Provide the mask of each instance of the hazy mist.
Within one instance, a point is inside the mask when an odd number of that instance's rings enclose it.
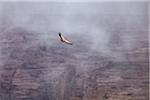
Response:
[[[104,100],[108,99],[115,100],[135,100],[139,99],[144,100],[148,100],[149,71],[148,62],[149,58],[148,19],[148,2],[84,2],[75,2],[71,3],[67,2],[58,3],[54,2],[1,2],[0,5],[0,100]],[[58,32],[62,32],[65,37],[74,43],[72,45],[68,45],[61,42],[58,36]]]
[[[1,19],[0,26],[1,32],[3,32],[13,28],[20,27],[24,29],[32,32],[37,35],[37,36],[41,41],[51,46],[52,40],[49,38],[54,37],[53,41],[58,41],[57,32],[63,32],[65,36],[70,36],[74,44],[78,44],[78,40],[84,43],[91,49],[110,55],[115,54],[113,55],[118,55],[122,54],[122,50],[129,50],[136,49],[137,47],[143,45],[136,45],[142,42],[148,43],[148,4],[145,2],[111,2],[105,3],[107,2],[95,3],[67,3],[41,2],[2,2],[0,5],[0,21]],[[84,42],[86,38],[89,43]],[[76,48],[75,45],[74,45],[73,49]],[[79,37],[78,39],[74,37]]]

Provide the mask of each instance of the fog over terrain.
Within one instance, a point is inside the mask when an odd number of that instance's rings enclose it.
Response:
[[[1,2],[0,5],[0,100],[102,100],[148,100],[148,57],[149,52],[148,33],[148,2],[101,2],[97,3],[91,2],[76,2],[72,3],[66,2],[11,2]],[[74,43],[72,46],[61,43],[58,36],[58,32],[62,32],[64,36]]]
[[[112,49],[114,53],[118,53],[114,50],[123,49],[128,50],[135,48],[140,41],[148,40],[147,36],[148,30],[148,4],[143,2],[138,2],[136,3],[132,2],[118,3],[112,2],[104,3],[106,2],[98,3],[51,3],[43,2],[31,3],[33,2],[27,3],[28,2],[22,3],[9,3],[1,3],[0,5],[1,30],[11,29],[15,27],[20,27],[26,29],[30,31],[34,31],[39,35],[41,40],[51,45],[51,40],[47,38],[54,36],[55,38],[58,32],[62,32],[66,35],[72,35],[81,37],[87,39],[91,44],[86,43],[90,49],[95,49],[98,51],[108,53],[112,53]],[[75,39],[73,39],[74,44],[77,44],[78,41]],[[132,38],[136,37],[137,35],[137,39],[133,40]],[[143,34],[138,37],[137,34]],[[143,39],[139,41],[138,38],[140,38]],[[79,39],[83,42],[85,40]],[[114,42],[112,45],[112,40]]]

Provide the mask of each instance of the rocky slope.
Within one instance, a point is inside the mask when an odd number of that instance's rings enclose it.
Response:
[[[16,28],[11,30],[1,33],[1,38],[0,43],[1,47],[0,66],[0,100],[148,100],[148,90],[149,80],[148,73],[149,75],[148,60],[148,56],[149,54],[148,47],[141,47],[136,50],[124,51],[124,59],[120,60],[114,60],[117,58],[112,56],[107,56],[99,52],[89,49],[86,43],[90,44],[86,38],[84,43],[80,38],[74,38],[82,42],[80,42],[75,44],[71,47],[60,43],[53,37],[51,37],[52,42],[50,45],[43,43],[39,41],[39,37],[33,33],[20,28]]]

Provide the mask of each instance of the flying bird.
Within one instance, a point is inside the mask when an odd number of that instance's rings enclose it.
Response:
[[[71,42],[65,38],[64,37],[60,31],[58,34],[60,38],[60,41],[64,43],[72,45],[72,42]]]

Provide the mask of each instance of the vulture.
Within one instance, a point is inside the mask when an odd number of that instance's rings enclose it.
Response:
[[[67,44],[72,45],[72,42],[71,42],[65,38],[64,37],[60,31],[58,34],[60,38],[60,41]]]

